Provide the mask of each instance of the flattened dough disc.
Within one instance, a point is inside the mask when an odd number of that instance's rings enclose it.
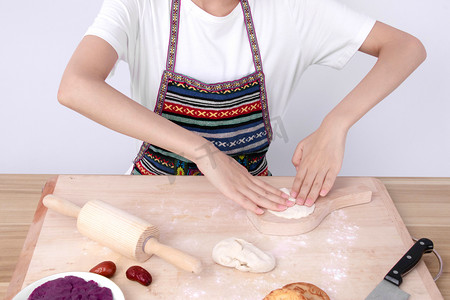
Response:
[[[283,236],[289,236],[302,234],[310,231],[316,228],[331,212],[345,207],[368,203],[371,201],[372,193],[372,183],[370,178],[352,178],[338,177],[332,189],[327,196],[319,198],[315,203],[316,206],[314,212],[309,216],[299,219],[288,219],[276,216],[271,213],[266,211],[263,215],[257,215],[253,212],[247,211],[247,215],[250,221],[255,227],[259,231],[264,234]]]

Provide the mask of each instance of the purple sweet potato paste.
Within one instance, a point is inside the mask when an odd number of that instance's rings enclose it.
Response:
[[[46,282],[35,289],[29,296],[28,300],[113,300],[112,292],[108,287],[99,287],[95,281],[91,280],[87,282],[83,279],[75,276],[65,276],[67,277],[60,278]]]

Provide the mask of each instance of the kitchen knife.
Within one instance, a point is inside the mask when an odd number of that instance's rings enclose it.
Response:
[[[420,260],[423,254],[426,253],[432,252],[433,248],[433,242],[425,237],[416,242],[388,273],[384,278],[364,300],[407,300],[410,295],[399,288],[399,287],[402,282],[402,277],[412,270]]]

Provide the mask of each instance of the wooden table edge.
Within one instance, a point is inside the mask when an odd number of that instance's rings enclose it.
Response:
[[[32,258],[36,244],[40,234],[47,210],[42,201],[45,196],[54,192],[58,176],[54,176],[47,181],[43,189],[30,227],[28,232],[21,252],[19,256],[18,262],[14,270],[10,283],[6,292],[6,296],[5,300],[10,300],[20,291],[26,276],[28,268]]]

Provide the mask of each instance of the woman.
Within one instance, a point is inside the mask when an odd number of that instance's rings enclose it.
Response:
[[[292,91],[304,70],[313,63],[340,69],[358,50],[378,58],[376,64],[353,90],[326,116],[317,130],[299,143],[291,159],[297,171],[290,194],[298,204],[311,206],[319,196],[325,196],[331,189],[342,164],[346,136],[350,127],[391,92],[417,68],[427,55],[420,40],[404,32],[354,12],[331,0],[105,0],[99,15],[75,51],[64,73],[58,93],[60,103],[107,127],[145,142],[135,160],[133,174],[204,174],[212,184],[226,196],[247,209],[259,214],[263,213],[262,208],[281,211],[292,205],[283,193],[253,175],[269,175],[265,157],[272,135],[269,115],[280,116],[284,112]],[[118,60],[125,60],[130,66],[132,100],[104,82]]]

